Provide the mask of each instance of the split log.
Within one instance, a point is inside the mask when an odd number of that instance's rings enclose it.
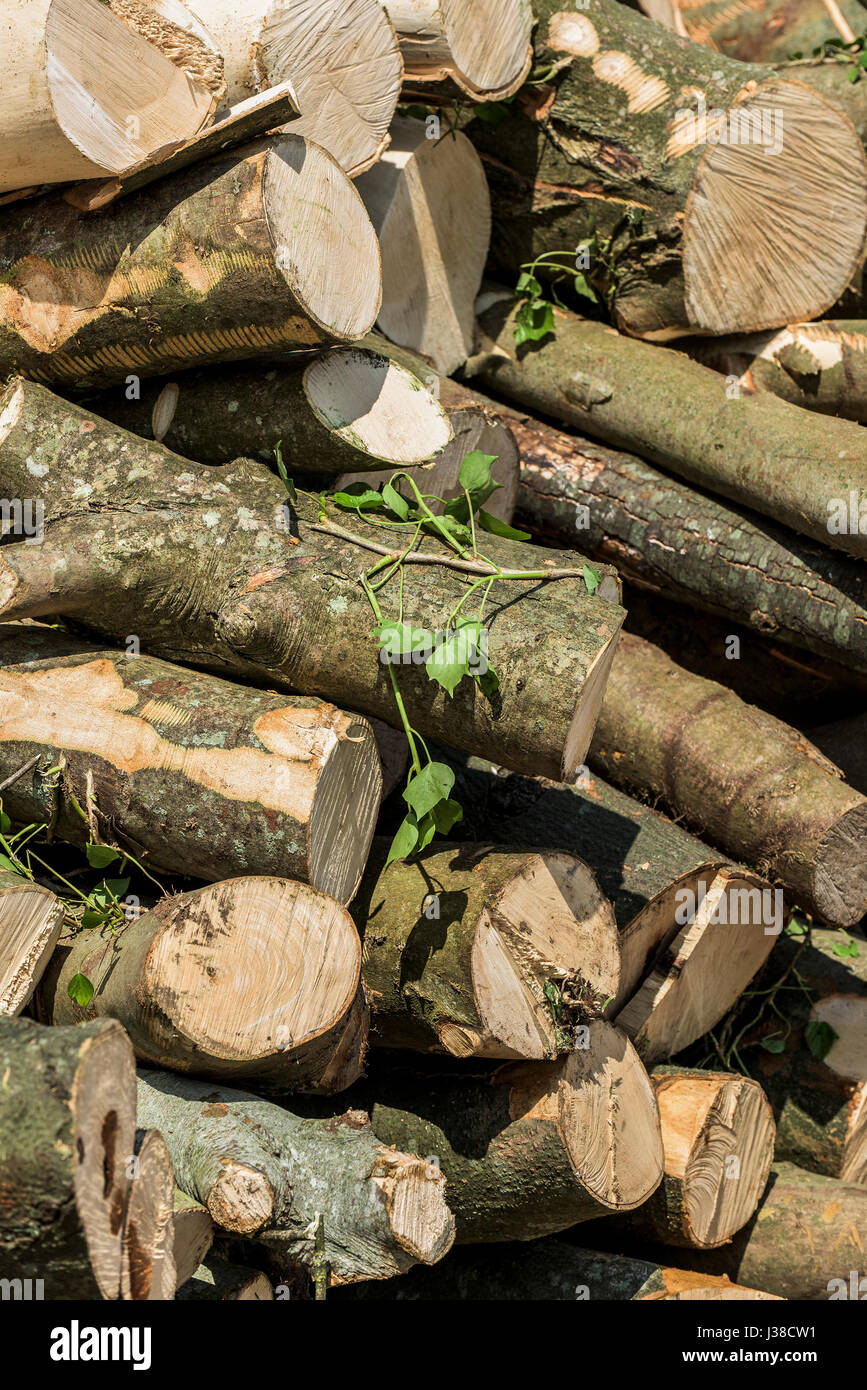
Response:
[[[428,1162],[384,1145],[372,1130],[366,1115],[352,1110],[338,1120],[306,1119],[255,1096],[163,1073],[142,1072],[139,1081],[139,1119],[159,1126],[168,1145],[180,1187],[205,1204],[218,1227],[245,1236],[266,1228],[294,1263],[311,1270],[315,1253],[311,1224],[322,1217],[326,1260],[331,1280],[338,1283],[393,1277],[417,1263],[434,1263],[448,1251],[454,1238],[454,1220],[445,1199],[443,1175]]]
[[[764,963],[785,921],[765,882],[737,866],[665,818],[584,770],[576,787],[557,786],[542,779],[493,774],[491,767],[475,759],[463,766],[456,764],[457,796],[465,810],[459,829],[470,837],[488,836],[501,844],[544,847],[553,844],[586,860],[612,905],[619,931],[621,982],[608,1011],[647,1062],[668,1058],[711,1030],[732,1007]]]
[[[436,1269],[412,1271],[393,1288],[366,1282],[336,1293],[337,1301],[373,1300],[482,1301],[696,1301],[768,1300],[777,1297],[731,1283],[726,1277],[696,1274],[628,1256],[581,1248],[554,1237],[525,1244],[455,1249]]]
[[[855,667],[867,676],[867,577],[858,562],[700,492],[633,456],[580,437],[565,434],[510,412],[502,412],[521,451],[521,479],[517,508],[522,522],[559,543],[581,542],[592,556],[614,564],[623,577],[674,600],[742,622],[761,633],[806,647],[819,655]]]
[[[274,1292],[270,1281],[264,1273],[218,1259],[211,1259],[200,1265],[186,1284],[177,1291],[178,1300],[207,1301],[274,1301]]]
[[[590,753],[591,766],[623,787],[657,799],[711,841],[773,881],[781,883],[794,902],[832,925],[851,926],[867,912],[867,799],[844,783],[837,770],[805,737],[757,707],[746,705],[732,691],[680,669],[659,649],[628,633],[621,639]]]
[[[821,316],[835,302],[860,262],[867,209],[867,166],[859,136],[843,112],[800,83],[784,80],[769,67],[745,64],[683,41],[615,0],[595,0],[591,12],[564,12],[562,0],[537,0],[536,65],[549,79],[519,95],[501,124],[474,118],[470,108],[461,123],[486,162],[494,210],[493,265],[511,277],[542,253],[559,252],[567,269],[581,243],[591,243],[585,277],[611,309],[620,328],[638,337],[665,338],[678,333],[740,333]]]
[[[59,940],[65,915],[65,906],[51,891],[13,872],[2,871],[0,875],[0,1016],[14,1016],[21,1013],[29,1002]]]
[[[840,769],[847,783],[867,796],[867,714],[862,713],[830,724],[809,728],[809,739]]]
[[[455,1216],[458,1243],[530,1240],[612,1212],[630,1210],[648,1199],[661,1180],[663,1159],[657,1108],[648,1077],[630,1041],[607,1022],[598,1020],[585,1025],[578,1047],[558,1062],[517,1062],[480,1076],[457,1070],[446,1075],[382,1069],[351,1093],[353,1102],[369,1110],[373,1131],[381,1141],[427,1156],[438,1165],[446,1179],[449,1205]]]
[[[470,141],[456,130],[440,138],[430,138],[425,122],[401,117],[392,124],[390,146],[378,163],[358,180],[357,186],[381,242],[383,268],[383,298],[377,326],[391,341],[429,357],[442,375],[448,375],[465,362],[472,351],[474,335],[473,305],[482,281],[491,235],[491,208],[484,168]]]
[[[155,1131],[140,1130],[136,1134],[134,1152],[129,1164],[131,1178],[124,1228],[124,1257],[121,1282],[121,1297],[126,1300],[157,1301],[174,1299],[177,1281],[174,1254],[174,1178],[168,1150],[162,1135]]]
[[[353,347],[331,351],[301,369],[290,361],[237,365],[183,373],[173,380],[160,379],[143,384],[139,398],[128,401],[120,388],[100,394],[91,404],[105,418],[145,438],[155,438],[180,455],[205,463],[224,463],[241,456],[273,461],[278,444],[289,473],[335,475],[351,470],[377,469],[387,462],[390,471],[429,461],[440,454],[454,436],[444,410],[409,371],[379,354]]]
[[[864,29],[864,12],[857,0],[785,0],[750,0],[749,4],[733,6],[719,0],[640,0],[640,8],[652,19],[685,38],[733,58],[749,62],[785,63],[798,50],[808,55],[831,39],[851,44]]]
[[[2,547],[0,616],[79,615],[95,631],[138,635],[143,645],[169,658],[243,675],[248,680],[331,698],[395,724],[398,716],[360,576],[382,549],[383,531],[370,521],[331,512],[320,522],[318,498],[299,493],[295,502],[265,466],[243,458],[223,467],[196,466],[57,399],[41,386],[18,380],[0,398],[0,480],[7,496],[31,496],[36,475],[45,510],[46,538],[40,546],[21,543]],[[598,565],[600,588],[588,593],[583,557],[485,535],[483,553],[508,570],[547,578],[494,580],[485,609],[488,655],[501,684],[491,700],[468,679],[450,697],[443,688],[434,695],[426,669],[403,665],[396,676],[408,716],[422,736],[446,739],[506,765],[563,778],[581,763],[596,719],[623,616],[614,571]],[[433,537],[405,564],[404,615],[433,631],[443,629],[456,602],[468,594],[462,560]],[[379,597],[396,616],[397,581]],[[480,578],[495,573],[486,561],[469,572]]]
[[[175,41],[181,30],[168,20],[155,23],[146,35],[129,18],[130,4],[104,4],[97,0],[36,0],[5,7],[1,71],[5,98],[0,130],[0,192],[119,173],[167,145],[192,138],[211,117],[221,85],[218,60],[203,41],[185,35],[186,52],[180,57]],[[162,2],[169,15],[184,9],[178,4],[170,8]]]
[[[476,100],[501,100],[513,95],[529,72],[532,56],[530,41],[533,18],[530,6],[522,0],[419,0],[384,0],[385,7],[397,31],[408,81],[425,83],[452,79],[463,93]]]
[[[0,299],[0,377],[17,369],[32,377],[84,385],[107,385],[185,367],[260,355],[267,351],[312,349],[364,335],[375,320],[381,296],[379,253],[373,228],[355,189],[331,157],[300,135],[286,134],[184,170],[94,213],[81,213],[58,195],[4,210],[0,216],[0,262],[4,271]]]
[[[353,178],[380,159],[387,146],[389,125],[400,95],[403,69],[397,37],[378,0],[233,0],[190,0],[190,7],[207,26],[225,60],[229,100],[236,101],[287,80],[293,84],[301,116],[291,129],[326,149]]]
[[[0,1088],[0,1184],[5,1195],[0,1210],[0,1278],[43,1280],[47,1299],[117,1299],[121,1294],[124,1224],[130,1185],[128,1167],[135,1140],[136,1116],[135,1074],[132,1049],[119,1024],[105,1020],[75,1028],[49,1029],[27,1019],[0,1019],[0,1065],[5,1083]]]
[[[0,781],[39,759],[1,793],[6,812],[18,821],[51,823],[57,836],[83,846],[89,838],[116,840],[161,870],[215,880],[251,872],[298,878],[344,903],[354,895],[363,871],[379,808],[380,774],[373,732],[364,720],[313,699],[277,695],[234,684],[130,651],[106,650],[38,625],[0,624]],[[85,822],[75,804],[90,808],[92,825]],[[62,764],[60,779],[50,770]]]
[[[190,1279],[196,1275],[212,1246],[214,1237],[214,1226],[212,1218],[204,1205],[187,1196],[179,1188],[175,1188],[173,1202],[173,1222],[174,1232],[173,1255],[175,1264],[178,1290]]]
[[[445,1051],[457,1057],[552,1059],[574,1046],[574,1028],[598,1015],[619,987],[620,961],[615,918],[592,873],[578,856],[556,852],[500,852],[477,846],[441,845],[411,862],[386,865],[390,841],[377,839],[352,913],[364,937],[364,980],[372,1010],[373,1040],[385,1046],[422,1051]]]
[[[680,354],[621,336],[608,327],[556,310],[556,333],[533,350],[517,352],[514,339],[515,313],[511,300],[492,295],[493,302],[479,320],[484,350],[471,366],[484,384],[528,408],[635,453],[700,487],[760,512],[783,526],[861,558],[867,557],[867,529],[831,527],[842,500],[848,505],[852,489],[867,491],[867,446],[862,429],[852,422],[814,415],[767,394],[728,396],[722,376]]]
[[[84,1018],[113,1017],[123,1023],[139,1059],[149,1064],[221,1079],[255,1080],[260,1088],[275,1091],[308,1090],[330,1092],[344,1089],[360,1076],[367,1032],[367,1012],[361,981],[361,945],[349,913],[326,894],[283,878],[238,878],[180,895],[167,897],[116,934],[87,928],[61,940],[38,994],[39,1017],[53,1024],[75,1023]],[[69,995],[68,986],[76,975],[84,975],[93,985],[93,998],[82,1008]]]

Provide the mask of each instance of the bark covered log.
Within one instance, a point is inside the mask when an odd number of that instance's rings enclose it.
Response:
[[[769,516],[775,523],[864,559],[867,555],[867,533],[846,524],[844,531],[830,524],[853,489],[867,490],[867,447],[862,430],[851,421],[825,419],[766,394],[728,396],[723,377],[683,355],[623,337],[605,326],[558,310],[555,314],[556,334],[530,350],[516,350],[514,336],[515,311],[508,300],[498,299],[480,317],[483,350],[471,366],[485,385],[527,407],[639,455],[705,489]]]
[[[75,806],[89,807],[98,836],[124,844],[162,870],[215,880],[251,871],[306,880],[344,903],[354,895],[363,870],[379,807],[380,775],[374,736],[367,722],[319,701],[258,691],[129,651],[106,650],[39,625],[0,625],[0,782],[34,759],[39,760],[1,793],[6,812],[21,823],[52,822],[57,836],[81,845],[94,834]]]
[[[752,63],[759,62],[784,63],[800,50],[808,55],[831,39],[850,43],[864,30],[864,12],[856,0],[755,0],[748,5],[733,7],[721,0],[651,0],[640,0],[640,8],[651,18],[681,36],[733,58]]]
[[[443,1176],[429,1163],[385,1145],[372,1131],[366,1115],[352,1110],[338,1120],[306,1119],[252,1095],[157,1072],[142,1072],[139,1081],[139,1120],[158,1126],[166,1139],[180,1188],[206,1205],[217,1226],[241,1236],[267,1230],[287,1259],[310,1270],[315,1255],[311,1224],[320,1213],[324,1223],[325,1253],[332,1282],[388,1278],[419,1262],[434,1263],[449,1250],[454,1236],[454,1220],[445,1200]]]
[[[111,385],[134,375],[145,377],[191,365],[260,356],[264,352],[313,349],[362,336],[373,325],[381,298],[380,258],[375,233],[354,187],[329,155],[299,135],[285,134],[181,171],[101,210],[84,214],[56,195],[0,212],[0,377],[18,369],[31,377],[83,385]]]
[[[198,467],[61,401],[37,385],[17,380],[0,399],[0,479],[9,496],[32,494],[35,466],[45,510],[46,537],[40,546],[25,543],[3,547],[3,617],[74,614],[102,633],[137,634],[150,650],[269,684],[344,701],[349,707],[397,722],[393,696],[360,578],[384,536],[380,527],[333,512],[320,522],[318,499],[302,494],[292,503],[281,482],[261,465],[245,459],[220,467]],[[502,683],[491,699],[465,680],[452,697],[434,690],[423,666],[400,666],[397,678],[411,722],[423,735],[443,738],[511,766],[564,778],[581,762],[592,732],[624,614],[615,601],[619,590],[614,572],[600,565],[598,590],[588,593],[583,557],[485,535],[483,551],[504,568],[542,578],[494,580],[485,611],[489,659]],[[424,561],[405,565],[404,616],[434,631],[443,628],[458,599],[466,597],[467,576],[452,551],[432,538],[420,541]],[[379,593],[387,615],[397,614],[397,582]],[[472,578],[495,575],[489,564],[480,561]]]
[[[536,66],[547,80],[520,92],[502,124],[475,119],[471,108],[462,124],[486,162],[494,207],[493,264],[511,277],[541,254],[559,252],[566,267],[583,241],[595,246],[584,272],[623,330],[642,337],[664,338],[680,332],[741,332],[819,316],[834,303],[859,263],[865,228],[865,160],[858,134],[842,112],[803,84],[781,79],[770,67],[749,65],[685,42],[615,0],[596,0],[591,10],[564,11],[562,0],[537,0]]]
[[[26,1007],[50,959],[61,933],[65,914],[64,904],[49,890],[11,871],[1,871],[0,876],[0,1016],[16,1016]]]
[[[530,37],[534,16],[526,0],[476,0],[471,6],[464,0],[383,0],[399,37],[407,81],[412,82],[435,82],[451,78],[466,95],[477,100],[498,100],[509,96],[517,89],[529,70],[531,59]]]
[[[367,1034],[367,1013],[361,981],[361,945],[348,912],[326,894],[285,879],[248,876],[164,899],[116,935],[85,929],[61,941],[38,993],[39,1013],[46,1022],[61,1024],[109,1016],[122,1022],[139,1057],[145,1063],[222,1079],[252,1079],[263,1089],[340,1091],[360,1075]],[[84,975],[93,985],[93,998],[83,1008],[70,997],[67,987],[76,975]]]
[[[577,856],[556,852],[498,852],[476,846],[444,845],[408,863],[386,865],[389,840],[377,840],[352,913],[364,937],[364,979],[372,1010],[373,1040],[385,1046],[448,1052],[457,1057],[553,1058],[573,1045],[572,1026],[596,1015],[619,988],[620,956],[614,916],[589,869]]]
[[[662,801],[668,809],[733,856],[784,887],[791,900],[833,925],[850,926],[867,911],[867,799],[844,783],[837,769],[801,734],[718,685],[682,670],[659,649],[628,633],[622,638],[590,754],[591,766],[625,788]]]

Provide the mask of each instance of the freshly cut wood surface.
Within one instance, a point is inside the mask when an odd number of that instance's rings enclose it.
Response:
[[[174,1256],[174,1177],[167,1146],[158,1131],[138,1130],[130,1164],[131,1178],[124,1228],[124,1258],[121,1282],[121,1297],[126,1300],[145,1301],[166,1301],[175,1298],[177,1274]]]
[[[50,890],[29,880],[14,872],[2,871],[0,875],[0,1016],[19,1015],[28,1003],[50,959],[61,933],[65,914],[64,904]]]
[[[477,100],[498,100],[513,95],[529,70],[532,56],[530,42],[533,14],[528,0],[384,0],[385,7],[398,33],[408,82],[430,82],[451,78],[465,94]]]
[[[173,1256],[175,1262],[178,1291],[195,1274],[207,1255],[213,1243],[214,1235],[214,1223],[206,1207],[175,1187],[173,1199],[173,1227],[174,1231]]]

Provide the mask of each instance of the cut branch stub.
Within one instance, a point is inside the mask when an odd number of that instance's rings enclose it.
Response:
[[[427,82],[451,78],[465,94],[476,100],[504,100],[515,92],[529,71],[532,55],[530,40],[534,16],[527,0],[433,0],[384,0],[385,7],[398,33],[408,81]]]
[[[1,871],[0,876],[0,1016],[18,1015],[26,1006],[49,961],[60,936],[65,915],[64,905],[51,891],[13,872]]]

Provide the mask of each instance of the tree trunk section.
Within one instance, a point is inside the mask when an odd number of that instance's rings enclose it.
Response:
[[[0,875],[0,1015],[9,1017],[19,1015],[29,1002],[60,937],[65,916],[65,906],[51,891],[13,872],[2,871]]]
[[[384,0],[386,10],[398,33],[407,81],[428,83],[451,79],[461,92],[475,100],[503,100],[514,94],[528,73],[532,57],[530,40],[534,17],[527,0],[479,0],[471,6],[463,0]]]
[[[211,1248],[214,1237],[214,1226],[212,1218],[204,1205],[187,1196],[179,1188],[175,1188],[173,1199],[173,1219],[174,1233],[173,1254],[176,1270],[178,1296],[183,1285],[196,1274]]]
[[[174,1253],[174,1177],[167,1147],[159,1132],[138,1130],[131,1169],[131,1182],[124,1229],[124,1257],[121,1282],[121,1297],[126,1300],[145,1301],[174,1300],[177,1280]]]

